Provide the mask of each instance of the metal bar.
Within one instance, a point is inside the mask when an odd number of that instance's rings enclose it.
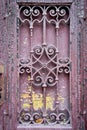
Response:
[[[43,92],[43,105],[44,103],[43,114],[44,123],[45,125],[46,113],[46,86],[47,88],[45,81],[45,76],[46,72],[44,73],[43,74],[43,86],[42,84]]]
[[[44,102],[43,114],[44,123],[45,125],[46,115],[46,87],[43,87],[43,104]]]
[[[32,42],[33,38],[33,29],[32,18],[32,14],[30,17],[31,20],[30,25],[30,51],[31,51],[30,55],[31,61],[30,60],[31,64],[31,71],[30,80],[31,92],[31,96],[30,101],[31,99],[30,104],[31,111],[32,113],[30,114],[33,114],[33,107],[32,94],[32,81],[33,79],[32,74],[33,76],[32,67],[32,44],[33,40]]]
[[[58,50],[59,40],[59,28],[60,27],[56,26],[56,40],[57,52],[57,66],[56,79],[57,83],[56,90],[57,88],[56,93],[56,103],[57,113],[58,115],[58,108],[59,104],[58,97],[58,93],[59,81],[58,68],[58,56],[59,48]]]
[[[46,13],[45,11],[45,7],[44,5],[43,16],[43,45],[46,45],[46,15],[45,17]]]
[[[33,116],[32,118],[33,112],[33,102],[32,98],[33,100],[32,95],[32,89],[33,83],[32,85],[33,77],[32,64],[32,58],[33,60],[32,56],[33,58],[32,50],[30,54],[31,59],[30,63],[31,61],[31,68],[30,81],[31,92],[29,93],[31,93],[30,102],[29,101],[31,114],[31,119],[30,119],[32,123],[33,119]],[[30,45],[31,43],[30,47],[31,45],[32,47],[32,31],[34,30],[30,29],[31,31],[31,36],[30,34],[31,38]]]

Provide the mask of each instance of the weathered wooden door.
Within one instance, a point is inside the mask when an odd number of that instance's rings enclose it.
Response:
[[[12,53],[13,59],[11,59],[11,64],[9,64],[9,71],[11,75],[9,76],[10,82],[9,81],[10,87],[9,91],[10,95],[8,102],[8,108],[9,114],[4,113],[4,123],[6,123],[6,116],[8,116],[8,124],[5,130],[17,130],[46,129],[69,130],[73,130],[77,129],[80,125],[77,126],[78,121],[77,117],[78,113],[79,105],[77,98],[78,95],[77,90],[78,86],[77,75],[77,45],[76,34],[73,33],[76,31],[75,18],[75,11],[74,13],[75,6],[72,0],[63,3],[55,1],[53,3],[47,2],[38,3],[24,2],[19,0],[18,3],[12,5],[17,5],[17,16],[14,22],[13,20],[14,26],[13,30],[17,30],[18,31],[13,31],[16,38],[16,44],[10,49],[13,49]],[[9,23],[11,18],[14,20],[14,17],[10,16]],[[16,6],[11,6],[15,8]]]

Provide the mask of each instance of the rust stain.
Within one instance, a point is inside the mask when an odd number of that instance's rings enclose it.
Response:
[[[40,123],[44,120],[42,119],[38,119],[37,118],[36,123]]]

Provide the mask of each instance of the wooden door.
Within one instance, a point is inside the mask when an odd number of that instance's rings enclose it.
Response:
[[[77,80],[77,44],[76,35],[73,33],[76,29],[74,24],[75,20],[75,15],[74,8],[75,10],[75,5],[71,3],[65,3],[61,4],[61,2],[48,3],[46,2],[39,3],[21,2],[23,3],[18,2],[18,3],[13,4],[17,10],[18,17],[13,21],[14,25],[13,30],[16,29],[16,32],[13,31],[16,38],[16,44],[13,45],[13,51],[11,52],[14,59],[15,60],[11,59],[11,64],[8,65],[9,70],[9,83],[10,87],[9,92],[10,94],[8,102],[8,108],[9,114],[4,114],[4,116],[8,116],[9,125],[5,127],[8,130],[29,130],[33,129],[40,130],[44,129],[53,130],[73,130],[78,128],[79,126],[77,117],[78,113],[79,103],[78,105],[77,94],[78,96],[77,89],[78,85]],[[4,117],[4,123],[6,123],[7,119],[6,117]],[[10,16],[9,21],[10,23],[10,19],[15,17]],[[10,37],[11,38],[12,34]]]

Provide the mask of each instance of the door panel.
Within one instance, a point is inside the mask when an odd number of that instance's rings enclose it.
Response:
[[[69,37],[69,6],[61,6],[57,5],[51,6],[44,5],[38,6],[28,5],[30,6],[20,6],[19,18],[20,20],[20,46],[19,53],[20,57],[19,62],[19,94],[18,101],[19,99],[18,113],[19,111],[18,120],[18,128],[24,128],[29,127],[27,128],[33,127],[33,128],[37,126],[38,128],[43,127],[51,127],[55,128],[55,126],[58,128],[66,127],[71,128],[71,123],[70,102],[70,70],[71,62],[70,58]]]

